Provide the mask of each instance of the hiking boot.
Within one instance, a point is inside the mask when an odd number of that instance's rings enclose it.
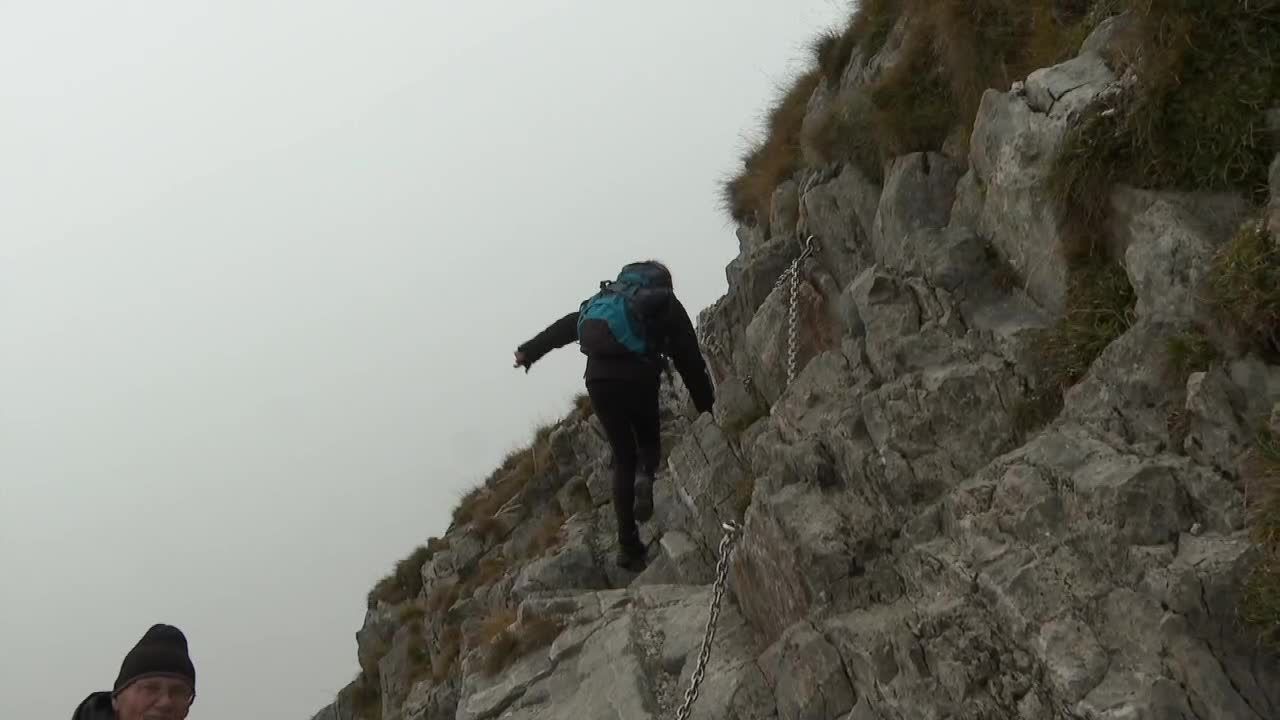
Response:
[[[645,473],[638,473],[635,481],[634,514],[635,520],[639,523],[647,522],[653,516],[653,476]]]
[[[644,547],[632,548],[624,545],[618,549],[615,560],[618,567],[633,572],[638,573],[645,569],[647,565],[647,554]]]

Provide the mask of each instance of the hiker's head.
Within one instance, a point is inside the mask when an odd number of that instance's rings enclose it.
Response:
[[[648,265],[659,269],[666,277],[666,285],[673,288],[673,282],[671,273],[668,267],[660,261],[653,259],[635,261],[632,265]]]
[[[151,627],[125,657],[113,688],[113,704],[118,720],[184,720],[195,697],[195,670],[188,654],[186,637],[177,627],[157,623]]]

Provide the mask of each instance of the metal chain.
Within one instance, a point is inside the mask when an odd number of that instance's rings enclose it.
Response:
[[[730,557],[735,543],[742,531],[741,525],[733,521],[721,523],[725,531],[719,545],[719,557],[709,613],[702,644],[690,684],[683,702],[676,715],[677,720],[687,720],[704,678],[727,584]],[[784,282],[790,281],[789,324],[787,367],[787,385],[794,381],[797,351],[799,266],[814,250],[814,236],[809,235],[800,255],[795,259],[775,282],[775,289],[780,288]],[[721,350],[717,342],[708,343],[704,334],[704,344],[715,350]],[[750,383],[750,375],[743,382]]]
[[[797,300],[799,280],[799,274],[798,269],[794,269],[791,273],[789,313],[789,344],[787,360],[787,387],[794,381],[797,350],[797,335],[798,319]]]
[[[810,235],[807,239],[801,255],[797,257],[779,279],[775,286],[780,286],[789,276],[790,284],[789,323],[787,365],[787,385],[789,386],[794,379],[796,372],[796,362],[798,346],[798,305],[799,265],[814,251],[814,236]]]
[[[796,373],[796,362],[798,350],[798,304],[799,270],[800,264],[816,250],[815,236],[809,234],[800,255],[791,262],[774,283],[774,290],[782,288],[785,283],[790,283],[789,290],[787,372],[787,385],[791,385]],[[709,336],[704,328],[698,328],[697,333],[700,337],[700,343],[709,354],[718,355],[728,362],[731,358],[716,338]],[[751,375],[747,375],[743,380],[744,385],[749,387],[752,381]]]
[[[721,524],[725,531],[719,546],[719,557],[715,583],[702,645],[692,677],[682,705],[678,710],[676,716],[677,720],[687,720],[699,692],[700,686],[703,680],[717,626],[724,594],[726,590],[730,557],[735,543],[741,531],[741,527],[735,521],[728,521]]]

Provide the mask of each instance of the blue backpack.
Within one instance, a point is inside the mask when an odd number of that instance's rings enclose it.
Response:
[[[634,354],[655,360],[661,353],[660,338],[653,332],[655,323],[666,309],[673,293],[670,274],[661,266],[654,263],[642,262],[625,265],[615,280],[601,282],[599,292],[586,300],[580,306],[577,329],[580,349],[586,355],[613,355]]]

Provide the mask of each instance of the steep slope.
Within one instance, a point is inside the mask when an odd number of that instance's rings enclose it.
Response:
[[[694,718],[1025,718],[1280,718],[1280,661],[1238,611],[1276,552],[1249,530],[1270,477],[1260,440],[1280,426],[1280,313],[1266,294],[1279,259],[1280,158],[1271,165],[1270,211],[1248,191],[1139,189],[1114,178],[1090,192],[1107,206],[1092,219],[1102,241],[1079,254],[1080,219],[1062,211],[1063,157],[1079,151],[1079,128],[1126,107],[1139,67],[1118,52],[1133,14],[1102,20],[1061,63],[1032,71],[1008,89],[981,92],[970,122],[938,128],[933,149],[776,164],[772,182],[754,186],[739,214],[740,255],[727,267],[729,290],[698,322],[717,383],[716,416],[694,417],[678,383],[663,390],[666,461],[657,489],[655,520],[641,530],[653,542],[651,567],[634,577],[608,563],[613,539],[606,445],[585,403],[514,456],[460,507],[448,532],[413,555],[375,591],[357,640],[362,672],[316,720],[673,717],[696,670],[727,521],[742,522]],[[887,15],[869,26],[866,12],[844,48],[804,90],[797,129],[829,123],[911,57],[911,17]],[[1223,319],[1224,299],[1242,295],[1256,284],[1238,324]],[[1256,249],[1247,274],[1233,265],[1245,246]]]

